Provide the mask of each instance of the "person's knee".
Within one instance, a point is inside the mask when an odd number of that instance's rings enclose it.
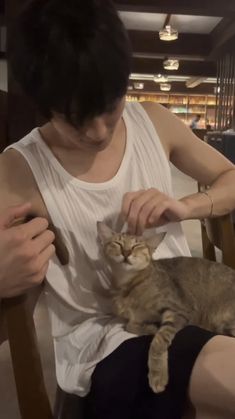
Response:
[[[190,380],[189,391],[189,397],[195,407],[196,408],[212,410],[220,410],[226,412],[235,414],[235,339],[222,336],[216,336],[207,343],[200,353],[195,363]]]

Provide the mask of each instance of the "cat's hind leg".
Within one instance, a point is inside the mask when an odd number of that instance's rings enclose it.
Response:
[[[233,325],[231,324],[226,326],[226,324],[223,328],[223,334],[227,336],[234,337],[235,337],[235,321]]]
[[[218,332],[216,333],[222,334],[228,336],[235,337],[235,310],[231,310],[230,306],[225,309],[221,309],[220,311],[217,311],[216,315],[213,316],[212,330]]]

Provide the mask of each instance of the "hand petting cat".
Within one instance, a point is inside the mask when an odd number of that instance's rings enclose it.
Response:
[[[124,220],[128,225],[128,230],[130,234],[134,234],[141,235],[146,228],[157,227],[172,222],[180,221],[188,218],[190,210],[186,202],[181,200],[177,200],[165,194],[154,188],[146,190],[141,190],[134,192],[130,192],[125,194],[123,199],[121,212]]]

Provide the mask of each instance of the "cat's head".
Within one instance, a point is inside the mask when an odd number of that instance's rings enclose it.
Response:
[[[98,236],[101,242],[105,255],[109,262],[113,270],[118,269],[120,271],[133,273],[141,271],[147,268],[151,262],[153,253],[164,238],[166,233],[154,234],[156,235],[146,238],[125,233],[116,233],[103,222],[98,222],[97,225]]]

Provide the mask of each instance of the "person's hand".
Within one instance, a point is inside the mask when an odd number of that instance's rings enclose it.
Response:
[[[23,218],[30,213],[31,204],[22,205],[10,208],[0,215],[0,298],[11,297],[21,294],[31,287],[40,284],[43,280],[47,271],[50,258],[55,252],[55,248],[52,243],[55,237],[53,232],[47,230],[48,222],[45,218],[38,217],[26,223],[14,226],[14,222],[19,219]]]
[[[182,220],[187,218],[188,210],[187,206],[185,203],[172,198],[154,188],[146,190],[142,190],[135,192],[130,192],[125,194],[123,200],[121,214],[122,212],[122,217],[127,224],[129,233],[134,234],[141,235],[146,228],[157,227],[168,223]]]

